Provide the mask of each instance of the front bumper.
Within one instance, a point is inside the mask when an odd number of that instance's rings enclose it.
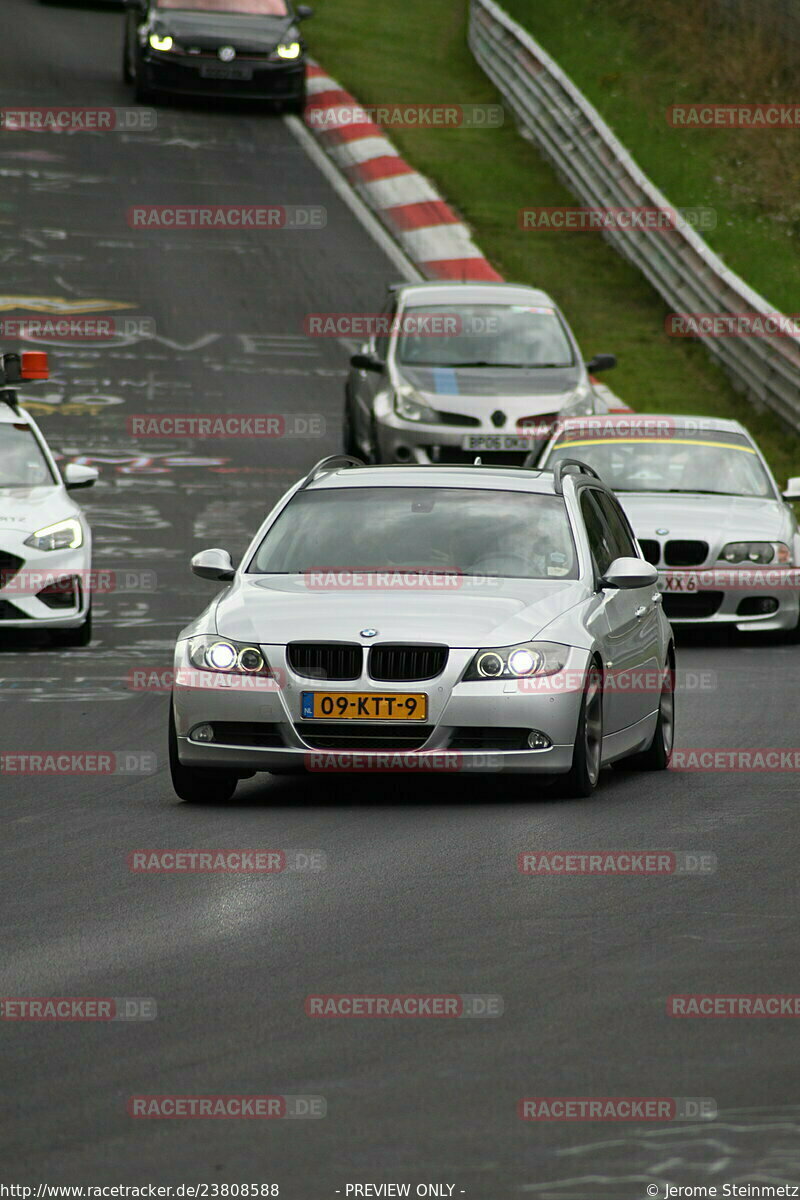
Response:
[[[734,568],[700,568],[660,570],[657,586],[663,597],[663,608],[672,625],[722,625],[735,627],[738,631],[789,632],[797,627],[800,614],[800,569],[766,567],[738,570]]]
[[[225,67],[212,58],[165,54],[147,53],[141,58],[139,66],[141,82],[147,89],[194,96],[215,96],[220,98],[289,101],[300,101],[306,94],[306,63],[304,57],[286,62],[271,62],[264,59],[238,59],[231,65],[252,72],[249,79],[206,78],[201,73],[201,67]]]
[[[176,651],[173,701],[180,762],[186,766],[261,771],[293,769],[301,771],[408,770],[455,772],[503,772],[559,774],[570,770],[582,698],[582,691],[527,692],[516,680],[458,682],[475,651],[452,649],[446,669],[437,679],[411,683],[376,683],[367,677],[345,683],[316,681],[294,675],[288,668],[283,647],[261,647],[281,683],[268,681],[264,687],[220,683],[217,676],[197,687],[199,672],[188,670],[185,642],[179,642]],[[301,713],[301,693],[306,691],[371,692],[377,694],[424,691],[428,696],[428,715],[419,732],[406,722],[348,722],[344,732],[340,722],[304,722]],[[529,731],[540,731],[550,739],[551,747],[543,751],[521,748]],[[583,651],[572,651],[566,669],[574,673],[584,670],[588,656]],[[221,726],[212,743],[199,741],[193,735],[199,725]],[[418,744],[409,747],[409,734],[419,733]],[[352,745],[346,739],[352,726]]]
[[[91,602],[91,549],[88,539],[76,550],[38,551],[24,545],[23,536],[16,531],[0,531],[0,549],[22,561],[12,575],[9,569],[7,574],[0,568],[0,630],[9,628],[30,629],[66,629],[79,627],[85,622]],[[74,579],[74,593],[77,603],[49,605],[39,598],[38,593],[51,582],[61,579]],[[67,590],[62,599],[69,600],[71,595]]]

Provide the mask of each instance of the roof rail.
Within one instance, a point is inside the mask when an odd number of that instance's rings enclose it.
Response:
[[[361,460],[352,456],[343,454],[339,454],[326,457],[316,463],[302,481],[299,490],[305,489],[322,474],[335,469],[334,463],[342,466],[346,465],[350,467],[363,467],[367,465]]]
[[[563,476],[567,468],[574,467],[581,473],[587,474],[602,482],[600,475],[592,467],[578,459],[570,458],[562,458],[556,464],[554,470],[554,487],[556,494],[563,494]]]

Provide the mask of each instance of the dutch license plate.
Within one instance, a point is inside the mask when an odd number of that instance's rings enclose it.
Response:
[[[381,720],[424,721],[427,717],[427,695],[411,693],[386,694],[344,692],[302,692],[302,719],[361,720]]]
[[[539,440],[531,436],[507,435],[499,434],[497,435],[466,435],[462,440],[462,449],[468,451],[530,451]]]
[[[253,73],[252,68],[234,65],[230,66],[219,64],[208,63],[200,65],[200,77],[211,79],[248,81],[252,79]]]
[[[679,592],[697,592],[699,588],[699,579],[696,573],[677,573],[673,574],[660,575],[657,582],[657,590],[662,593]]]

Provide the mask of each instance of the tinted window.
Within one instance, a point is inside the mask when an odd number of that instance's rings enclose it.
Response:
[[[300,492],[292,499],[266,535],[249,569],[250,573],[295,574],[329,570],[384,571],[400,570],[410,573],[456,573],[468,576],[497,576],[539,579],[577,578],[577,559],[567,514],[562,497],[469,488],[385,487],[329,488]]]
[[[585,488],[581,493],[581,508],[596,574],[600,577],[604,575],[617,555],[610,530],[598,506],[593,492]]]
[[[638,557],[638,549],[625,519],[614,500],[606,494],[593,490],[592,495],[598,504],[608,526],[615,550],[615,557]]]

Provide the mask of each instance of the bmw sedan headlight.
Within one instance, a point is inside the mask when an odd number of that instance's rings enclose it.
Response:
[[[151,33],[149,39],[149,44],[152,49],[161,52],[168,52],[172,50],[174,44],[172,36],[168,35],[162,36],[156,33]]]
[[[750,563],[763,565],[775,562],[782,565],[791,565],[792,561],[791,551],[786,544],[777,542],[773,543],[750,541],[729,543],[723,549],[720,556],[720,560],[730,564]]]
[[[396,414],[405,420],[420,423],[439,423],[438,415],[411,387],[401,387],[394,393],[394,409]]]
[[[191,639],[189,644],[188,655],[191,664],[200,670],[223,674],[271,676],[272,673],[259,647],[250,643],[241,643],[220,637],[204,636]]]
[[[285,60],[293,60],[299,58],[301,53],[301,45],[297,40],[290,43],[283,43],[277,46],[276,51],[278,58]]]
[[[83,529],[79,520],[75,518],[69,518],[35,531],[29,538],[25,540],[25,545],[39,550],[49,551],[79,548],[83,543]]]
[[[556,643],[532,641],[503,648],[482,649],[477,652],[463,677],[464,681],[500,679],[515,679],[556,674],[565,667],[570,648]]]

